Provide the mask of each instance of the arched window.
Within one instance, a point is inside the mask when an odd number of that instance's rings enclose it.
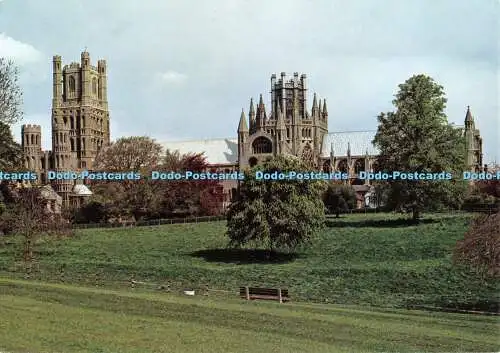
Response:
[[[272,144],[270,140],[266,138],[261,136],[262,137],[259,137],[252,143],[253,153],[256,154],[272,153]]]
[[[249,163],[250,167],[255,167],[253,166],[257,165],[258,161],[256,157],[252,157],[249,159]]]
[[[72,76],[69,77],[68,85],[69,91],[70,93],[74,93],[76,90],[76,85],[75,78]]]
[[[360,172],[364,171],[364,163],[363,159],[357,159],[355,163],[354,170],[355,174],[359,174]]]
[[[302,159],[306,165],[310,167],[314,166],[314,158],[312,149],[308,143],[306,146],[304,146],[302,153]]]
[[[35,143],[35,138],[34,140],[35,136],[33,135],[31,135],[31,145],[34,145]]]
[[[95,96],[97,93],[97,79],[95,78],[93,78],[92,83],[92,91]]]
[[[332,172],[331,171],[331,167],[330,160],[326,160],[325,162],[324,160],[323,167],[323,172],[328,173]]]
[[[338,171],[342,172],[343,173],[347,173],[348,171],[347,161],[344,159],[345,160],[341,160],[338,165]]]

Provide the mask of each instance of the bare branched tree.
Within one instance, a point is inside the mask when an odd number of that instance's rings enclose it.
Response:
[[[71,224],[65,219],[61,215],[51,212],[47,207],[46,201],[42,196],[39,188],[32,187],[19,190],[14,205],[8,212],[7,219],[13,232],[23,237],[23,259],[25,264],[27,275],[31,274],[34,257],[33,249],[39,236],[46,235],[55,235],[59,236],[72,234]]]
[[[19,83],[19,72],[13,61],[8,60],[0,57],[0,122],[4,123],[9,125],[20,121],[22,117],[22,92]]]

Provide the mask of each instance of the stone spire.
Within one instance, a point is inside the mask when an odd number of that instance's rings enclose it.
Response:
[[[256,117],[254,105],[253,100],[253,98],[252,97],[250,101],[249,116],[249,120],[250,128],[253,129],[254,129],[256,124],[255,117]]]
[[[326,99],[327,98],[323,99],[323,107],[322,112],[324,116],[328,116],[327,106]]]
[[[248,128],[246,119],[245,115],[244,110],[242,107],[241,117],[240,115],[240,120],[238,128],[238,132],[248,132]]]
[[[318,110],[317,98],[316,93],[314,93],[313,100],[312,113],[313,117],[317,114]]]
[[[470,106],[467,106],[467,110],[465,120],[465,128],[469,129],[473,129],[474,125],[474,119],[472,115],[470,110]]]

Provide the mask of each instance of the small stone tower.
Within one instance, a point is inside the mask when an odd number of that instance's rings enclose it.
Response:
[[[62,171],[90,170],[98,152],[103,145],[110,144],[110,128],[107,95],[107,69],[105,60],[98,60],[97,67],[92,66],[89,53],[85,51],[81,53],[80,63],[72,63],[63,67],[61,57],[57,55],[53,57],[53,89],[52,112],[52,164],[55,170]],[[73,182],[57,181],[54,185],[55,191],[61,194],[66,204],[73,187]]]
[[[477,172],[482,171],[483,162],[482,143],[482,139],[480,135],[480,131],[475,128],[475,122],[469,107],[468,105],[464,125],[464,134],[466,142],[466,167],[468,171]]]
[[[24,154],[24,165],[27,170],[40,174],[43,168],[42,163],[42,158],[43,154],[41,146],[41,125],[27,125],[22,125],[21,129],[22,139],[22,146]]]
[[[308,89],[305,74],[294,73],[293,77],[287,80],[286,73],[282,72],[279,80],[275,73],[271,77],[271,111],[267,113],[262,94],[255,110],[253,98],[250,103],[248,126],[245,115],[242,111],[238,131],[239,168],[244,169],[263,161],[273,155],[286,154],[300,157],[314,168],[318,166],[323,140],[328,133],[328,115],[326,101],[319,101],[314,93],[311,115],[308,111],[307,99]]]

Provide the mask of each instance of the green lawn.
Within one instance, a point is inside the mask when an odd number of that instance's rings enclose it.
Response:
[[[452,302],[465,308],[474,304],[497,299],[498,287],[491,283],[485,283],[465,271],[453,268],[451,261],[451,250],[467,229],[468,218],[464,216],[435,216],[425,218],[430,222],[415,226],[409,226],[386,214],[354,215],[344,218],[330,220],[330,226],[307,248],[299,250],[297,258],[283,254],[277,263],[266,263],[264,254],[250,252],[231,253],[223,248],[227,245],[224,222],[173,225],[122,229],[94,229],[78,231],[76,238],[63,240],[44,239],[37,246],[37,269],[32,278],[47,281],[121,288],[133,277],[140,282],[169,283],[171,287],[179,290],[188,287],[198,288],[205,285],[215,289],[237,292],[239,286],[245,285],[287,287],[294,300],[349,304],[363,304],[398,307],[410,304],[437,305]],[[8,238],[0,248],[0,276],[22,279],[24,270],[18,256],[23,252],[18,239]]]
[[[0,278],[0,351],[17,353],[26,352],[114,352],[118,353],[179,352],[227,353],[294,352],[300,353],[371,352],[375,351],[396,352],[437,352],[498,351],[498,325],[495,317],[389,309],[379,310],[337,305],[259,302],[254,302],[198,296],[186,297],[164,293],[150,293],[138,291],[80,287]]]

